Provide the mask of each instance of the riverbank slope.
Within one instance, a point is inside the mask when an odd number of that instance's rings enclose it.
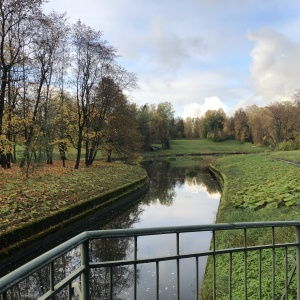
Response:
[[[83,218],[109,206],[143,188],[149,181],[145,170],[139,167],[120,164],[97,163],[93,166],[76,170],[72,168],[63,168],[59,162],[55,162],[54,165],[45,165],[37,166],[28,179],[16,165],[10,170],[0,170],[1,181],[0,186],[2,193],[0,197],[0,236],[1,242],[0,259],[27,246],[32,242],[50,235]]]
[[[277,160],[277,158],[285,158],[285,153],[274,153],[227,156],[221,157],[213,162],[212,169],[221,179],[222,187],[222,195],[216,221],[218,223],[270,221],[300,220],[300,204],[299,200],[300,190],[300,168],[282,161]],[[218,261],[217,299],[228,299],[228,279],[229,269],[228,257],[219,256]],[[248,299],[257,299],[258,283],[259,272],[255,271],[258,265],[254,263],[247,265],[247,272],[252,275],[248,278]],[[242,233],[222,232],[218,235],[217,243],[220,249],[235,247],[231,243],[239,243],[243,238]],[[270,233],[266,231],[254,232],[247,234],[247,242],[257,245],[269,243]],[[201,294],[201,299],[210,299],[212,283],[211,268],[211,263],[209,260]],[[268,300],[268,292],[272,291],[271,276],[266,273],[262,281],[263,293]],[[242,299],[244,295],[244,284],[235,284],[232,295],[233,299]],[[278,272],[276,279],[276,289],[280,291],[284,290],[285,280],[283,272]],[[282,234],[276,234],[276,242],[287,242],[295,232],[286,231]],[[233,273],[234,282],[243,282],[244,268],[234,268]],[[262,269],[267,269],[272,259],[272,252],[265,252],[265,257],[262,264]],[[279,251],[276,251],[276,265],[281,266],[285,255]],[[234,255],[235,265],[240,267],[244,264],[242,255]],[[257,253],[250,252],[246,261],[257,261]]]

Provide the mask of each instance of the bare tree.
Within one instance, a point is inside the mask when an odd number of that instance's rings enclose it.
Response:
[[[5,105],[5,101],[7,97],[7,90],[12,78],[16,78],[17,69],[14,70],[14,74],[12,74],[13,67],[20,65],[24,59],[22,48],[24,44],[25,37],[31,34],[31,30],[32,20],[36,18],[41,12],[41,5],[46,0],[2,0],[0,3],[0,18],[1,22],[0,31],[0,78],[1,82],[0,91],[0,133],[2,146],[6,144],[6,134],[3,130],[3,120]],[[5,147],[1,147],[0,152],[2,168],[9,167],[10,156],[7,158]]]
[[[95,95],[95,89],[99,82],[101,82],[104,70],[115,58],[115,48],[106,45],[106,41],[102,41],[102,32],[93,30],[93,29],[83,24],[82,24],[80,20],[73,26],[72,43],[74,59],[73,58],[74,64],[73,68],[74,74],[74,83],[76,92],[77,112],[78,119],[77,124],[78,135],[76,144],[77,154],[75,166],[76,170],[79,166],[80,162],[82,144],[84,139],[84,135],[89,135],[90,118],[93,113],[95,107],[94,103]]]
[[[50,117],[49,112],[50,90],[51,85],[56,62],[58,58],[57,54],[62,40],[65,35],[65,15],[60,15],[54,12],[47,16],[44,15],[35,20],[35,25],[36,32],[31,46],[33,50],[33,54],[31,60],[32,71],[31,76],[31,81],[33,84],[34,101],[30,124],[25,144],[25,148],[23,157],[19,166],[23,167],[26,161],[29,157],[29,151],[34,135],[35,127],[37,124],[39,114],[42,115],[43,123],[39,122],[41,132],[46,137],[47,159],[50,164],[52,160],[52,153],[53,149],[51,142],[53,129],[49,123]],[[40,107],[43,102],[43,109]]]

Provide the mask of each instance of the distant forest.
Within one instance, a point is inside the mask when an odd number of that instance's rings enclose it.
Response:
[[[177,128],[179,123],[184,124],[179,126],[183,128],[181,132],[175,131],[175,137],[178,138],[178,134],[186,138],[198,138],[209,139],[215,141],[220,141],[228,139],[233,139],[246,142],[250,142],[260,146],[266,146],[283,150],[299,149],[300,141],[300,91],[297,91],[293,97],[293,102],[276,102],[264,107],[259,107],[255,105],[249,106],[244,109],[239,109],[235,111],[233,116],[228,117],[222,109],[216,110],[208,110],[202,118],[188,118],[184,120],[174,120]]]

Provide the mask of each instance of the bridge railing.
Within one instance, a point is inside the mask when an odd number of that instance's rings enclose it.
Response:
[[[155,291],[152,295],[154,299],[161,299],[160,275],[163,262],[168,261],[174,261],[176,287],[174,295],[175,299],[185,299],[180,289],[182,276],[180,276],[181,266],[180,261],[187,259],[194,259],[195,272],[191,272],[189,279],[194,280],[195,284],[194,294],[196,299],[240,299],[300,299],[300,222],[292,221],[290,222],[267,222],[220,224],[134,229],[127,229],[92,231],[82,233],[31,261],[0,279],[0,300],[29,299],[115,299],[120,290],[116,290],[116,284],[123,280],[117,274],[119,268],[131,268],[129,273],[131,277],[132,285],[130,297],[135,300],[141,298],[138,291],[139,273],[139,267],[148,264],[154,264]],[[174,245],[170,247],[175,251],[149,257],[139,256],[139,239],[144,237],[174,235]],[[207,232],[211,234],[211,249],[181,253],[182,245],[181,238],[185,233]],[[119,242],[106,243],[106,250],[98,258],[94,242],[116,240],[121,239],[131,239],[130,255],[113,258],[109,255],[110,250],[117,245],[122,246]],[[204,292],[200,291],[201,284],[199,265],[199,260],[203,257],[208,258],[204,283]],[[268,231],[270,239],[267,243],[261,244],[260,235],[261,231]],[[63,259],[68,259],[69,267],[67,271],[63,268]],[[106,269],[104,273],[96,273],[100,269]],[[279,243],[277,235],[284,241]],[[221,249],[219,244],[224,245]]]

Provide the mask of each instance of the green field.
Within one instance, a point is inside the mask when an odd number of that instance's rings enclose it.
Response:
[[[156,151],[142,153],[144,157],[162,156],[187,155],[215,154],[230,153],[251,153],[264,152],[269,150],[267,148],[257,147],[250,143],[246,143],[238,141],[229,140],[221,142],[215,142],[207,140],[202,140],[199,139],[195,140],[170,140],[170,149],[161,150],[159,145],[154,145],[160,149]]]

